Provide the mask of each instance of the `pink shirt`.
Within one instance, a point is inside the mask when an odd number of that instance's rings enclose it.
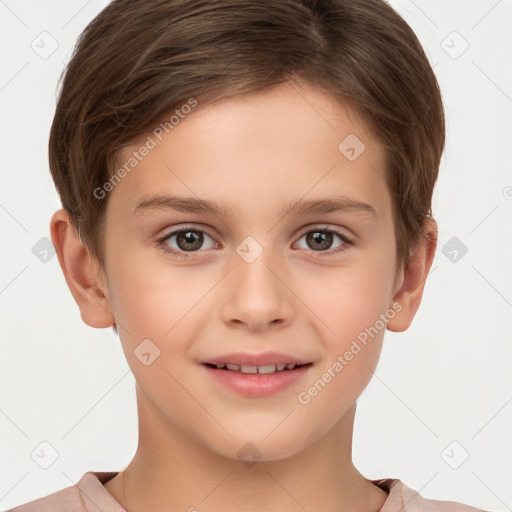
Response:
[[[5,512],[127,512],[112,496],[103,485],[117,474],[116,472],[86,472],[78,483],[49,495],[11,509]],[[389,495],[383,506],[378,512],[485,512],[458,502],[425,499],[415,491],[409,488],[398,479],[370,480],[376,485],[386,491]]]

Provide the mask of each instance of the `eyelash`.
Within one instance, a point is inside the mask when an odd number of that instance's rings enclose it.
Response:
[[[184,227],[173,231],[156,240],[156,245],[163,250],[164,254],[170,254],[175,257],[186,259],[190,258],[192,254],[203,251],[192,251],[188,252],[182,251],[178,251],[165,243],[167,241],[175,235],[188,231],[193,231],[203,233],[213,239],[213,237],[204,230],[186,226]],[[318,251],[309,250],[316,256],[313,257],[322,257],[340,253],[347,250],[348,246],[354,245],[354,242],[343,233],[335,228],[323,227],[309,228],[301,233],[298,239],[299,240],[305,235],[312,232],[321,232],[332,233],[338,236],[342,240],[343,244],[334,250]]]

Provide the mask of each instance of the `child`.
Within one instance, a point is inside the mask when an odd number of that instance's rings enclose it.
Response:
[[[65,278],[86,325],[116,330],[135,379],[139,420],[138,451],[124,472],[87,472],[76,485],[11,510],[18,512],[72,511],[135,512],[248,510],[384,512],[413,511],[476,511],[467,505],[426,499],[397,479],[368,480],[353,466],[351,452],[356,401],[366,387],[379,359],[385,330],[406,331],[417,312],[436,248],[437,226],[431,215],[431,199],[444,146],[444,112],[437,81],[417,38],[398,14],[382,0],[208,0],[116,0],[95,18],[82,34],[63,81],[50,138],[50,168],[64,208],[52,217],[51,234]]]

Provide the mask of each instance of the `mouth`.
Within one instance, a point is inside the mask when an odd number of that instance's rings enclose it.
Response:
[[[288,372],[300,368],[313,365],[310,363],[284,363],[264,365],[243,365],[228,363],[223,364],[203,363],[210,368],[219,370],[223,370],[245,374],[263,374],[267,375],[282,372]]]
[[[215,385],[220,386],[220,390],[227,390],[248,397],[257,398],[277,395],[282,391],[295,385],[308,374],[313,362],[298,359],[288,355],[268,352],[264,354],[255,354],[245,353],[229,354],[202,362],[201,366],[205,369],[206,373]]]

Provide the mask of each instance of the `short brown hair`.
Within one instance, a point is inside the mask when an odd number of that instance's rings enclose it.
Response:
[[[384,0],[114,0],[82,32],[64,76],[49,140],[50,169],[61,200],[84,244],[103,266],[105,200],[98,199],[93,191],[105,183],[115,171],[116,156],[122,147],[160,121],[164,114],[185,103],[192,97],[197,98],[200,106],[227,96],[261,91],[293,79],[302,79],[325,90],[354,108],[385,147],[387,160],[386,179],[392,193],[397,250],[397,264],[408,266],[410,251],[423,234],[423,221],[431,215],[431,202],[445,140],[445,125],[442,100],[437,80],[419,41],[407,23]]]

